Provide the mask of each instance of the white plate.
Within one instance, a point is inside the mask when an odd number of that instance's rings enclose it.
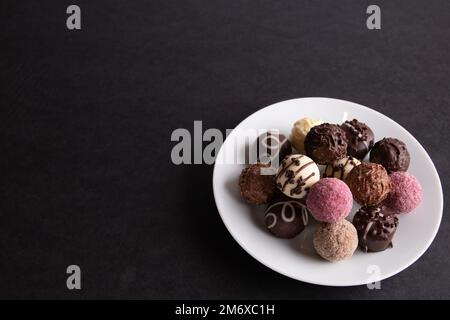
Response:
[[[394,247],[378,253],[363,253],[359,248],[351,258],[337,263],[331,263],[321,259],[313,250],[311,236],[316,226],[312,224],[296,238],[289,240],[275,238],[265,230],[263,222],[264,207],[252,207],[242,201],[238,189],[238,177],[244,165],[220,163],[216,161],[213,177],[213,186],[216,205],[226,227],[237,242],[253,257],[268,267],[286,276],[309,283],[333,286],[348,286],[365,284],[390,277],[405,269],[417,260],[426,250],[434,239],[440,224],[443,206],[443,198],[440,180],[432,161],[422,146],[413,136],[397,123],[380,113],[364,106],[347,101],[325,98],[302,98],[280,102],[259,110],[242,121],[228,137],[218,153],[217,159],[221,159],[223,155],[233,153],[234,148],[241,153],[245,150],[244,133],[241,129],[276,129],[288,136],[293,122],[302,117],[318,118],[331,123],[340,123],[345,119],[357,119],[369,125],[374,132],[376,142],[384,137],[395,137],[405,142],[411,155],[411,162],[408,172],[417,177],[422,186],[424,195],[422,203],[412,213],[400,216],[400,223],[393,241]],[[351,220],[356,209],[355,205],[348,219]]]

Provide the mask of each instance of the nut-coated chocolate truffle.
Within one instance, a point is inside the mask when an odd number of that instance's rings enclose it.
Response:
[[[370,153],[370,162],[377,163],[383,165],[389,173],[397,171],[407,171],[410,163],[410,155],[407,148],[405,143],[400,140],[393,138],[385,138],[375,143],[375,144]]]
[[[269,205],[265,212],[265,224],[268,230],[277,237],[284,238],[293,238],[303,231],[308,223],[308,213],[305,205],[301,204],[300,202],[293,199],[286,201],[277,201]]]
[[[267,203],[272,197],[275,193],[276,189],[275,180],[274,181],[275,175],[265,175],[261,174],[261,168],[268,168],[271,166],[269,164],[265,164],[257,163],[249,166],[242,170],[239,179],[239,187],[241,195],[246,202],[257,205]]]
[[[304,142],[306,136],[312,127],[319,125],[323,123],[323,121],[319,119],[303,118],[296,121],[293,126],[291,133],[290,140],[292,144],[298,152],[303,154],[305,153]]]
[[[364,206],[357,211],[353,219],[353,223],[358,233],[359,245],[361,249],[365,252],[371,251],[372,252],[384,251],[387,247],[392,247],[392,240],[396,231],[399,222],[397,217],[386,206]]]
[[[350,156],[347,156],[343,158],[332,163],[327,165],[324,170],[323,175],[324,178],[328,177],[332,177],[337,178],[341,180],[345,180],[348,174],[353,168],[361,163],[358,159],[355,158]]]
[[[320,180],[320,175],[319,169],[314,161],[305,155],[295,154],[286,157],[282,162],[278,170],[276,178],[276,184],[279,190],[289,197],[299,199],[304,198],[313,184]]]
[[[316,162],[320,164],[329,164],[346,156],[347,150],[347,139],[345,133],[345,131],[338,126],[333,124],[326,123],[312,127],[305,139],[305,145],[306,155],[307,155]]]
[[[277,164],[281,162],[286,156],[292,154],[292,148],[290,143],[288,139],[282,134],[281,134],[276,130],[270,130],[258,137],[257,142],[257,148],[258,162],[265,163],[271,163],[276,158]]]
[[[358,238],[356,228],[348,221],[344,219],[334,223],[323,223],[316,231],[313,238],[313,244],[316,251],[321,257],[331,262],[334,262],[342,260],[352,256],[358,245]]]
[[[377,205],[387,198],[388,195],[391,190],[391,179],[382,165],[368,162],[364,162],[353,168],[348,175],[345,181],[349,187],[355,200],[362,205]]]
[[[347,139],[348,146],[347,147],[347,154],[354,157],[358,159],[363,159],[367,154],[374,144],[374,134],[372,130],[366,124],[354,119],[350,121],[345,121],[340,127],[345,131]]]

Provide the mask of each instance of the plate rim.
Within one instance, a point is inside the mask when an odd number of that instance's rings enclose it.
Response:
[[[427,251],[435,239],[440,228],[443,214],[443,193],[442,184],[437,169],[428,153],[419,141],[403,126],[386,115],[376,110],[360,104],[350,101],[341,99],[325,97],[300,97],[279,101],[259,109],[250,114],[237,124],[228,135],[222,144],[215,158],[219,159],[222,151],[227,141],[239,126],[255,114],[264,110],[274,108],[278,105],[284,103],[302,100],[332,100],[351,104],[363,109],[366,109],[376,113],[382,117],[396,125],[400,126],[417,144],[425,154],[432,165],[432,175],[436,178],[440,192],[439,194],[440,200],[438,204],[439,217],[439,221],[434,227],[432,236],[419,252],[416,257],[397,270],[382,275],[379,280],[380,281],[387,279],[405,270],[421,258],[423,254]],[[276,269],[268,265],[259,259],[240,241],[239,237],[235,235],[225,220],[223,216],[217,200],[216,181],[218,167],[215,160],[213,169],[212,182],[213,192],[215,204],[221,220],[232,237],[246,253],[250,255],[254,259],[266,267],[289,278],[299,281],[316,285],[336,287],[349,287],[354,286],[367,285],[370,281],[363,282],[357,281],[349,281],[349,283],[337,284],[333,284],[317,281],[313,281],[300,277],[294,277],[281,270]]]

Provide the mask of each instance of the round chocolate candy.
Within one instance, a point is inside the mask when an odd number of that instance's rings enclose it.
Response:
[[[383,165],[389,173],[397,171],[407,171],[410,163],[410,155],[405,143],[400,140],[393,138],[385,138],[375,143],[375,144],[370,153],[370,162],[377,163]]]
[[[392,186],[390,177],[382,165],[368,162],[363,162],[352,169],[345,180],[351,191],[355,200],[362,205],[377,205],[387,198]]]
[[[308,212],[305,205],[304,205],[298,201],[292,200],[280,201],[274,202],[273,204],[269,205],[265,212],[265,225],[270,232],[277,237],[282,238],[293,238],[302,232],[308,223]]]
[[[312,127],[306,136],[304,144],[307,155],[316,162],[320,164],[329,164],[346,156],[347,150],[347,139],[344,131],[338,126],[333,124],[326,123]]]
[[[267,163],[272,163],[276,159],[277,164],[283,160],[286,156],[292,153],[292,148],[290,143],[288,139],[284,135],[279,133],[278,130],[270,130],[258,137],[257,142],[257,150],[258,162]]]
[[[357,211],[353,219],[353,223],[358,233],[359,245],[364,252],[374,252],[383,251],[387,248],[392,246],[392,240],[396,231],[399,221],[395,214],[385,206],[364,206]]]
[[[320,175],[319,168],[312,159],[304,155],[297,154],[288,156],[283,160],[276,176],[276,184],[279,190],[289,197],[299,199],[304,198],[311,187],[315,183],[320,179]]]
[[[241,195],[246,202],[257,205],[267,203],[274,196],[276,189],[274,175],[269,175],[261,174],[261,168],[270,168],[270,164],[266,164],[256,163],[258,164],[253,164],[243,169],[240,175],[239,180],[239,187]]]
[[[324,178],[328,177],[332,177],[337,178],[341,180],[345,180],[349,172],[355,167],[361,163],[359,160],[350,156],[348,156],[327,165],[324,170],[323,175]]]
[[[352,156],[358,159],[363,159],[367,154],[374,144],[374,134],[372,130],[366,124],[354,119],[350,121],[345,121],[340,127],[345,131],[347,139],[348,144],[347,149],[347,155]]]

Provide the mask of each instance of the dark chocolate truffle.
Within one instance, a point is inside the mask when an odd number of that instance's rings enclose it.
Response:
[[[258,137],[257,142],[257,151],[258,161],[264,163],[272,163],[275,158],[278,164],[288,155],[292,153],[292,149],[291,145],[289,141],[285,135],[281,134],[276,130],[270,130]]]
[[[345,121],[340,127],[345,131],[347,139],[348,146],[347,147],[347,154],[361,160],[365,157],[374,144],[374,134],[372,130],[366,124],[354,119],[350,121]]]
[[[362,250],[366,252],[370,251],[373,252],[383,251],[387,248],[392,246],[392,240],[396,231],[399,222],[397,217],[386,206],[366,206],[361,208],[354,214],[353,223],[358,233],[359,245]]]
[[[378,164],[367,162],[362,162],[361,164],[353,168],[348,175],[345,181],[349,187],[355,200],[362,205],[377,205],[387,198],[391,189],[391,179],[384,167]]]
[[[308,212],[305,205],[297,201],[291,199],[286,201],[277,201],[269,205],[265,212],[265,225],[270,232],[277,237],[282,238],[293,238],[303,231],[308,223]]]
[[[389,173],[397,171],[407,171],[410,163],[410,155],[408,151],[405,143],[400,140],[393,138],[384,138],[376,143],[372,149],[370,155],[370,162],[377,163],[383,165]]]
[[[265,175],[261,174],[261,168],[264,167],[268,168],[271,166],[269,164],[265,164],[257,163],[249,166],[242,170],[239,179],[239,186],[241,195],[248,203],[257,205],[267,203],[275,193],[276,189],[275,179],[275,175]]]
[[[347,148],[347,139],[344,131],[338,126],[333,124],[325,123],[320,125],[312,127],[305,139],[305,145],[306,155],[307,155],[316,162],[320,164],[330,164],[346,156]]]

